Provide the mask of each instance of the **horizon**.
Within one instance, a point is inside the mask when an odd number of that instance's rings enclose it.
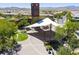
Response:
[[[74,6],[79,7],[79,3],[40,3],[40,7],[61,7]],[[25,8],[31,8],[31,3],[0,3],[0,8],[5,8],[12,7]]]

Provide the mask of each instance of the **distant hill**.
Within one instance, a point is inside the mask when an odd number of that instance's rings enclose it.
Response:
[[[30,10],[30,8],[25,8],[13,7],[7,7],[5,8],[0,8],[0,10]]]
[[[75,6],[67,6],[63,7],[40,7],[40,10],[79,10],[79,7]],[[30,8],[25,8],[13,7],[7,7],[5,8],[0,8],[0,10],[30,10]]]
[[[67,6],[63,7],[40,7],[40,13],[43,14],[45,13],[43,12],[44,10],[49,11],[47,10],[55,11],[59,11],[64,10],[62,11],[67,10],[75,10],[79,11],[79,7],[75,6]],[[29,8],[25,8],[13,7],[8,7],[4,8],[0,8],[0,12],[7,13],[5,12],[10,12],[19,13],[20,12],[26,14],[24,13],[29,14],[31,14],[31,9]]]
[[[44,10],[79,10],[79,7],[75,6],[66,6],[64,7],[42,7],[39,9]]]

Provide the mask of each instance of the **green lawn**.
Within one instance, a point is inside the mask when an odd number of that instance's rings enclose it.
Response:
[[[18,32],[14,37],[17,41],[23,41],[27,39],[28,37],[29,36],[25,33]]]

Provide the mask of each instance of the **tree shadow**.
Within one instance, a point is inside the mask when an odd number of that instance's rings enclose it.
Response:
[[[29,35],[33,36],[38,39],[44,42],[47,41],[54,40],[54,32],[53,31],[49,32],[51,31],[43,31],[42,29],[36,28],[34,29],[39,32],[35,33],[29,33]]]
[[[51,46],[52,46],[54,50],[57,50],[61,44],[60,43],[59,41],[55,40],[50,40],[50,42],[49,42]]]
[[[43,31],[43,30],[39,28],[36,28],[34,29],[39,32],[35,33],[30,33],[29,35],[33,36],[39,40],[44,41],[42,42],[47,42],[52,46],[54,50],[57,50],[61,44],[60,43],[59,41],[55,40],[54,36],[55,38],[54,34],[55,36],[55,32],[51,31]]]

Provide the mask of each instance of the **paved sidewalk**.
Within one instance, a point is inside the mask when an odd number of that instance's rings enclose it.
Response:
[[[43,42],[37,38],[33,37],[35,36],[27,35],[30,37],[26,40],[19,43],[23,46],[22,47],[21,51],[18,52],[19,55],[48,55],[48,53],[45,48]]]

